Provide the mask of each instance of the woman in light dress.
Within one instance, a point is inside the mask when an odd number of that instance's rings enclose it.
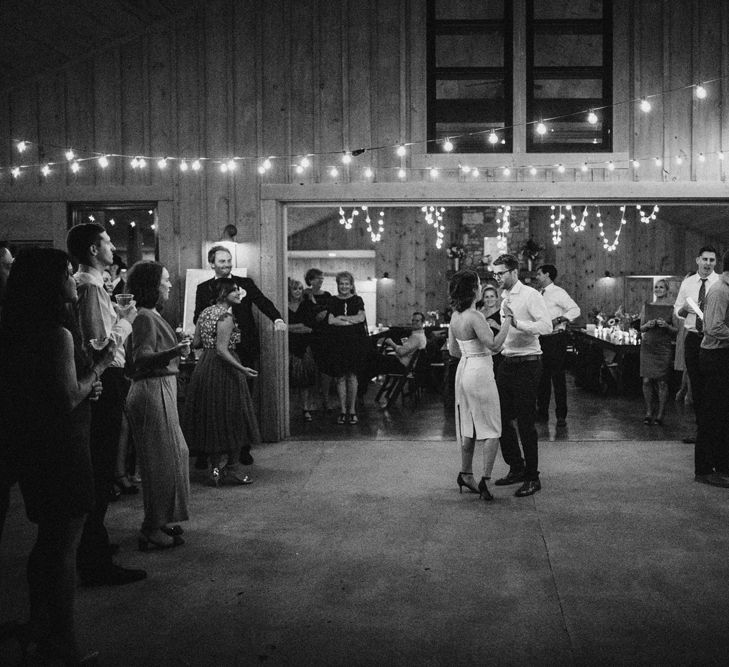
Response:
[[[498,448],[501,431],[500,406],[498,392],[493,372],[492,356],[500,350],[510,327],[510,308],[504,304],[505,320],[495,337],[484,316],[477,308],[481,293],[480,281],[476,271],[464,270],[454,274],[449,286],[449,293],[454,312],[450,322],[448,338],[448,347],[451,355],[460,358],[456,373],[455,388],[455,414],[456,432],[461,448],[461,471],[457,478],[460,493],[463,486],[487,500],[494,499],[485,484],[490,478]],[[473,459],[477,441],[483,444],[484,465],[482,478],[477,486],[473,474]]]

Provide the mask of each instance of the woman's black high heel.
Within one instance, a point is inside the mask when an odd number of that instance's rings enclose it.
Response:
[[[175,525],[171,526],[164,526],[159,529],[167,535],[172,537],[177,536],[184,534],[183,528],[179,525]]]
[[[464,479],[463,475],[473,475],[470,473],[459,472],[457,479],[457,483],[459,487],[459,493],[462,493],[462,487],[466,487],[471,493],[479,493],[479,489],[474,486],[470,484]]]
[[[478,491],[481,498],[487,501],[491,501],[495,499],[488,489],[486,485],[486,477],[482,477],[478,485]]]

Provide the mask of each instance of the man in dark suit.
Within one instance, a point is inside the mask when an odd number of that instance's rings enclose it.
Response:
[[[193,319],[195,323],[203,310],[214,303],[216,281],[222,278],[232,278],[237,285],[245,290],[245,294],[239,305],[233,306],[233,314],[241,332],[241,341],[236,350],[242,364],[255,369],[259,368],[258,359],[260,350],[257,327],[254,319],[252,307],[254,305],[274,323],[275,331],[285,331],[287,327],[279,312],[271,301],[267,298],[250,278],[232,275],[232,256],[226,247],[217,245],[211,248],[208,253],[208,261],[215,272],[215,277],[197,285]],[[241,463],[250,464],[253,460],[249,450],[243,449],[241,453]]]

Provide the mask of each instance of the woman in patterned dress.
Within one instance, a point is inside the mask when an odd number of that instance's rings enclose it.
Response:
[[[241,471],[240,452],[244,445],[255,445],[260,443],[259,427],[246,379],[256,377],[257,371],[242,365],[235,351],[236,347],[241,341],[241,333],[231,312],[232,306],[239,303],[245,294],[232,279],[224,278],[217,281],[216,303],[203,310],[198,319],[192,347],[204,349],[196,366],[187,389],[183,423],[186,436],[193,450],[208,455],[210,463],[210,483],[216,486],[221,482],[232,484],[250,484],[252,479]],[[224,454],[228,458],[223,468],[222,462]]]

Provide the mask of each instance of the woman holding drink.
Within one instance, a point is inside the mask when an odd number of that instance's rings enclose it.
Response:
[[[170,523],[188,520],[189,476],[189,453],[180,425],[177,408],[177,378],[180,357],[190,353],[189,341],[178,342],[173,329],[162,317],[160,312],[168,299],[171,285],[168,270],[156,261],[142,261],[136,263],[129,272],[127,285],[139,308],[128,343],[128,363],[131,368],[132,385],[127,398],[126,410],[137,453],[139,469],[141,473],[144,505],[144,518],[138,541],[140,550],[169,548],[182,544],[182,527]]]

